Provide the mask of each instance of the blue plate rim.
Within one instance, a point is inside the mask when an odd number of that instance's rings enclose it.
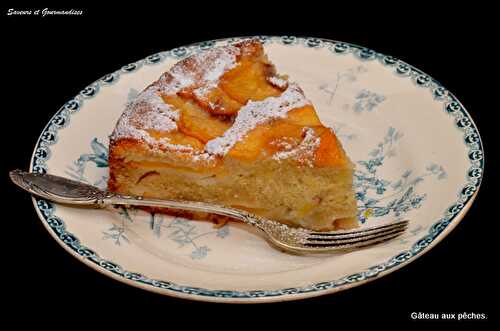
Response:
[[[422,71],[396,58],[379,53],[367,48],[350,43],[321,38],[285,36],[253,36],[245,37],[224,38],[195,43],[154,54],[125,66],[89,85],[71,100],[66,103],[53,115],[38,138],[30,163],[30,171],[39,172],[47,172],[46,162],[50,157],[50,146],[57,141],[57,131],[68,125],[71,115],[80,109],[85,99],[94,97],[98,93],[100,88],[111,85],[119,79],[120,75],[135,71],[143,65],[155,65],[167,57],[180,59],[196,51],[207,49],[219,42],[234,42],[256,37],[263,42],[279,42],[285,45],[300,45],[313,48],[327,47],[336,55],[352,53],[363,61],[379,60],[383,65],[395,68],[395,73],[403,78],[411,77],[417,85],[426,88],[432,88],[431,92],[438,98],[442,97],[447,99],[444,111],[460,119],[455,122],[455,126],[469,136],[476,135],[472,144],[464,140],[469,149],[469,159],[471,166],[466,175],[467,180],[456,202],[447,208],[443,217],[433,224],[427,234],[421,238],[409,249],[401,252],[382,264],[372,266],[364,271],[331,281],[318,283],[303,287],[268,290],[231,291],[225,290],[196,288],[167,281],[151,279],[144,275],[125,270],[116,263],[104,259],[91,249],[81,244],[77,237],[65,229],[64,221],[55,215],[53,203],[33,197],[34,207],[42,222],[49,232],[62,247],[87,265],[100,272],[125,283],[151,291],[174,296],[203,301],[230,302],[254,302],[295,300],[340,291],[371,281],[396,270],[413,261],[427,252],[440,241],[461,221],[477,195],[484,176],[484,167],[485,161],[483,144],[476,124],[461,102],[438,82]],[[40,150],[47,152],[40,156]],[[464,118],[464,123],[458,124]]]

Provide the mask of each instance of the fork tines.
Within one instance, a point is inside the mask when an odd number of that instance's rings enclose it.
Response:
[[[327,232],[323,233],[319,232],[312,232],[305,238],[304,245],[309,248],[340,248],[359,247],[391,239],[399,235],[405,231],[408,225],[408,221],[400,221],[397,222],[377,227],[358,230],[354,230],[338,232]]]

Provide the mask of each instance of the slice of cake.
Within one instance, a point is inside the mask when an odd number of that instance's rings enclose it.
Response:
[[[297,84],[289,82],[287,77],[278,75],[264,53],[262,45],[258,41],[250,40],[232,45],[208,50],[180,61],[144,90],[127,106],[110,138],[110,170],[109,189],[116,192],[162,199],[179,199],[215,203],[247,210],[255,214],[288,224],[316,230],[332,230],[357,226],[355,197],[352,186],[353,166],[332,130],[322,125],[312,105]],[[166,211],[196,218],[215,217],[168,210]]]

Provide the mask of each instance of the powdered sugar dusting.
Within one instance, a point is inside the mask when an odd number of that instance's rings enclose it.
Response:
[[[175,130],[177,127],[175,120],[172,116],[167,113],[163,112],[150,111],[145,113],[140,119],[141,126],[145,129],[150,129],[158,131],[166,131],[166,132]],[[178,116],[177,112],[171,112]]]
[[[157,139],[153,137],[145,130],[125,122],[126,121],[122,117],[115,130],[111,138],[111,139],[126,138],[130,138],[143,141],[149,145],[151,149],[158,152],[163,149],[167,149],[172,151],[185,152],[193,152],[193,147],[184,145],[172,144],[168,138],[164,137]]]
[[[229,46],[226,48],[222,48],[216,49],[216,53],[215,60],[208,63],[208,68],[205,72],[203,76],[203,81],[208,82],[214,82],[218,81],[223,74],[236,66],[236,54],[239,54],[239,49],[233,46]]]
[[[299,162],[308,166],[313,167],[314,154],[320,143],[320,137],[316,135],[313,129],[307,127],[303,129],[304,137],[300,144],[296,146],[292,146],[289,142],[283,142],[281,146],[285,148],[283,151],[278,152],[274,154],[272,158],[276,160],[281,160],[293,158],[298,160]]]
[[[177,129],[176,121],[180,118],[178,111],[174,110],[170,105],[166,104],[160,96],[156,86],[152,85],[138,95],[136,99],[127,105],[128,106],[118,122],[111,139],[127,138],[144,139],[150,135],[145,130],[152,130],[168,132]]]
[[[194,94],[196,98],[201,99],[205,98],[213,88],[214,88],[218,85],[215,83],[207,85],[203,86],[202,86],[194,90],[193,93]]]
[[[302,107],[311,103],[304,96],[296,84],[290,84],[288,88],[279,97],[269,97],[261,101],[250,101],[240,109],[231,128],[226,131],[223,135],[207,142],[205,149],[208,153],[224,156],[237,142],[242,140],[248,133],[258,125],[269,121],[273,119],[284,118],[289,111],[296,108]]]
[[[173,107],[165,102],[160,95],[156,87],[152,86],[147,89],[136,99],[136,103],[145,102],[150,106],[152,111],[146,113],[142,121],[143,127],[163,131],[170,131],[176,129],[177,127],[175,123],[179,118],[179,112],[173,109]]]
[[[164,138],[156,139],[151,136],[146,130],[142,129],[128,123],[126,118],[122,116],[111,138],[112,140],[122,138],[130,138],[144,141],[155,150],[159,150],[162,148],[184,152],[194,150],[191,146],[178,145],[170,143],[169,138]]]
[[[195,154],[192,156],[192,160],[196,162],[203,161],[207,161],[207,162],[216,160],[215,159],[215,156],[210,154],[206,152],[202,152]]]
[[[272,77],[267,77],[267,81],[273,85],[279,88],[283,89],[287,87],[288,83],[288,81],[284,79],[280,78],[276,76],[270,76]]]
[[[179,117],[179,113],[163,101],[159,94],[157,86],[152,85],[138,95],[136,99],[127,105],[126,109],[120,118],[114,131],[111,137],[112,140],[123,138],[129,138],[144,141],[155,150],[159,150],[162,148],[182,152],[188,152],[194,149],[190,146],[179,145],[170,143],[168,138],[155,139],[149,134],[147,130],[153,130],[166,132],[178,129],[176,123]]]
[[[240,52],[239,48],[231,45],[225,47],[216,48],[194,55],[187,59],[189,62],[182,61],[173,67],[168,74],[163,76],[160,80],[161,92],[168,95],[175,94],[185,88],[195,85],[205,86],[194,91],[197,96],[203,96],[212,88],[217,86],[219,79],[228,71],[237,66],[237,56]]]
[[[181,66],[176,65],[168,72],[163,75],[159,80],[160,92],[165,95],[173,95],[185,88],[191,86],[196,83],[196,78],[193,72]]]
[[[201,96],[217,85],[220,78],[224,73],[237,65],[237,56],[240,52],[239,48],[232,46],[216,48],[197,54],[177,64],[169,71],[162,75],[158,81],[140,93],[136,99],[128,105],[118,122],[110,139],[130,138],[144,141],[154,148],[165,147],[172,150],[187,151],[193,151],[193,147],[171,144],[167,138],[155,139],[149,135],[148,130],[162,131],[166,132],[176,130],[179,113],[174,107],[164,102],[161,95],[173,95],[185,88],[195,85],[205,86],[198,89],[197,93]],[[209,160],[211,155],[202,154],[195,156],[202,160]]]

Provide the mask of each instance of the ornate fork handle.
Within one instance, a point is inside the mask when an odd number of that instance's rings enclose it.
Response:
[[[97,187],[62,177],[56,176],[49,174],[30,173],[20,170],[14,170],[9,174],[13,182],[27,191],[37,196],[53,201],[65,204],[84,205],[98,207],[102,207],[110,205],[125,205],[167,208],[211,213],[234,218],[242,221],[247,224],[254,226],[269,234],[272,233],[284,237],[282,234],[286,226],[278,222],[259,217],[245,211],[224,206],[199,202],[176,200],[165,200],[145,198],[140,196],[135,196],[123,195],[99,189]]]
[[[224,206],[199,202],[179,200],[166,200],[143,198],[143,197],[123,195],[107,192],[107,194],[100,199],[99,198],[98,204],[103,205],[121,205],[140,206],[166,208],[191,211],[196,212],[204,212],[211,213],[223,216],[228,216],[242,221],[250,225],[256,226],[262,230],[266,227],[267,222],[277,223],[277,222],[265,219],[244,211]]]
[[[224,206],[191,201],[175,200],[167,200],[153,199],[109,193],[105,197],[99,200],[99,205],[128,205],[167,208],[193,211],[198,212],[206,212],[224,216],[228,216],[242,221],[247,224],[255,227],[264,232],[268,235],[274,238],[273,242],[283,248],[291,249],[286,245],[292,243],[294,244],[305,239],[307,235],[307,231],[299,228],[292,228],[278,222],[254,215],[245,211]]]

